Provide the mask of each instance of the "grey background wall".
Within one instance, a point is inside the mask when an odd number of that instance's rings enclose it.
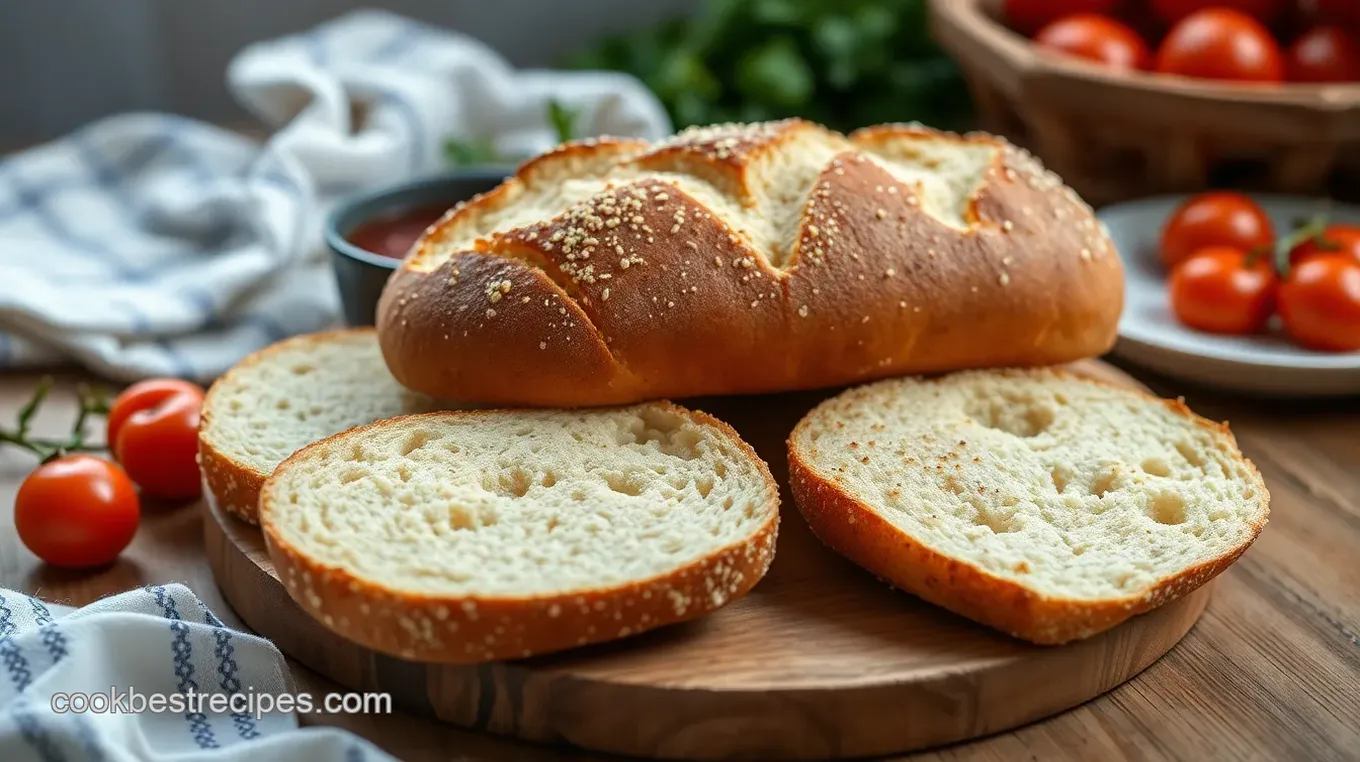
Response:
[[[475,36],[494,47],[518,66],[551,66],[566,53],[606,33],[622,31],[687,12],[701,0],[364,0],[0,0],[0,147],[20,145],[55,137],[99,117],[127,110],[168,111],[226,124],[243,123],[248,117],[234,104],[224,85],[225,66],[232,56],[249,42],[297,32],[354,8],[378,7]]]

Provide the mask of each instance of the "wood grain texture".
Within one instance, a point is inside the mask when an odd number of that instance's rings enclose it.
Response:
[[[260,532],[208,504],[204,528],[207,555],[223,593],[246,623],[303,663],[355,690],[390,692],[399,706],[469,728],[632,756],[695,759],[829,759],[901,752],[997,732],[1061,711],[1103,693],[1146,667],[1177,643],[1202,612],[1211,592],[1209,587],[1092,639],[1058,648],[1040,648],[995,633],[890,588],[822,546],[800,518],[787,492],[784,441],[793,425],[824,393],[704,401],[697,409],[717,409],[771,465],[784,493],[784,514],[775,562],[767,576],[748,596],[703,619],[610,644],[534,659],[477,666],[423,664],[390,658],[345,640],[325,629],[289,599],[270,562]],[[1092,374],[1137,387],[1137,383],[1101,364],[1079,365]]]
[[[1170,397],[1183,393],[1195,411],[1217,420],[1230,420],[1245,453],[1259,465],[1273,494],[1271,524],[1243,559],[1219,578],[1206,613],[1179,646],[1127,683],[1070,711],[1007,732],[891,760],[1002,762],[1015,759],[1070,760],[1355,760],[1360,746],[1360,563],[1360,437],[1360,400],[1294,403],[1231,397],[1138,373],[1157,392]],[[232,626],[241,625],[215,587],[204,554],[199,507],[149,510],[137,539],[119,563],[95,574],[67,575],[43,566],[18,542],[9,510],[0,511],[0,584],[74,606],[141,584],[183,581]],[[516,760],[558,762],[617,759],[564,748],[529,744],[405,715],[315,715],[302,722],[343,727],[366,736],[400,759],[412,762]],[[64,376],[37,424],[41,431],[57,435],[69,424],[74,376]],[[26,453],[0,448],[0,505],[11,506],[15,490],[34,463]],[[0,422],[9,422],[38,379],[36,374],[0,374]],[[292,664],[300,689],[318,693],[339,688],[296,661]]]

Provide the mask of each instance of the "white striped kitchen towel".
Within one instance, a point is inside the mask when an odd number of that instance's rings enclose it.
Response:
[[[185,586],[171,584],[148,587],[105,598],[77,610],[55,606],[10,590],[0,590],[0,761],[17,762],[290,762],[306,760],[349,762],[392,762],[392,758],[363,739],[341,730],[319,726],[299,728],[295,712],[264,709],[261,697],[322,706],[325,697],[297,693],[281,653],[269,641],[225,627]],[[242,696],[233,704],[226,696]]]
[[[165,374],[207,382],[251,351],[286,336],[319,329],[338,321],[337,296],[321,243],[321,221],[335,198],[349,192],[441,170],[446,139],[491,140],[508,156],[527,156],[556,142],[547,115],[552,98],[577,112],[577,134],[663,138],[672,128],[658,100],[632,77],[608,72],[517,71],[477,40],[378,11],[358,11],[296,36],[250,46],[231,63],[226,79],[239,101],[276,131],[262,143],[213,126],[167,115],[125,114],[91,124],[68,137],[0,161],[0,370],[72,360],[120,381]]]

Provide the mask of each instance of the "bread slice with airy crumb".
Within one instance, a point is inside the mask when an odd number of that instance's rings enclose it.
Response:
[[[663,402],[618,409],[444,412],[402,417],[351,430],[301,449],[277,468],[261,492],[261,523],[270,558],[292,598],[328,629],[372,649],[419,661],[469,663],[530,656],[624,637],[705,614],[744,595],[764,576],[773,558],[778,526],[778,490],[766,465],[730,427],[706,415]]]
[[[310,334],[286,339],[248,356],[212,385],[202,407],[199,437],[199,462],[208,492],[224,511],[249,523],[256,523],[259,487],[279,463],[301,447],[346,429],[399,415],[431,410],[439,406],[430,398],[404,389],[387,370],[372,327]]]
[[[1088,637],[1198,588],[1229,566],[1250,546],[1267,521],[1269,495],[1256,468],[1242,456],[1229,429],[1196,416],[1185,405],[1052,369],[1025,371],[970,371],[931,379],[901,378],[852,389],[818,406],[797,425],[788,442],[791,488],[798,507],[821,541],[897,587],[978,622],[1037,644],[1056,644]]]

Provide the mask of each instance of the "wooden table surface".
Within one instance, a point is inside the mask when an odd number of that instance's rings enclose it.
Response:
[[[1177,648],[1127,684],[1065,714],[1007,733],[912,756],[912,760],[1311,760],[1360,760],[1360,401],[1290,402],[1251,400],[1191,388],[1129,369],[1165,396],[1184,395],[1192,408],[1209,418],[1230,421],[1246,455],[1260,467],[1272,496],[1270,524],[1252,549],[1221,577],[1206,614]],[[241,626],[219,595],[203,557],[199,507],[149,508],[134,544],[117,564],[98,573],[70,574],[43,565],[22,546],[15,533],[10,509],[0,510],[0,585],[38,595],[45,600],[75,605],[146,583],[185,582],[230,625]],[[482,736],[398,715],[307,716],[303,722],[343,726],[369,738],[403,761],[600,760],[597,756]],[[36,421],[40,432],[59,436],[70,426],[75,375],[58,375],[59,387]],[[0,506],[11,506],[16,489],[35,462],[27,453],[9,447],[0,451]],[[8,426],[38,380],[37,374],[0,374],[0,425]],[[319,694],[337,688],[295,664],[299,689]]]

